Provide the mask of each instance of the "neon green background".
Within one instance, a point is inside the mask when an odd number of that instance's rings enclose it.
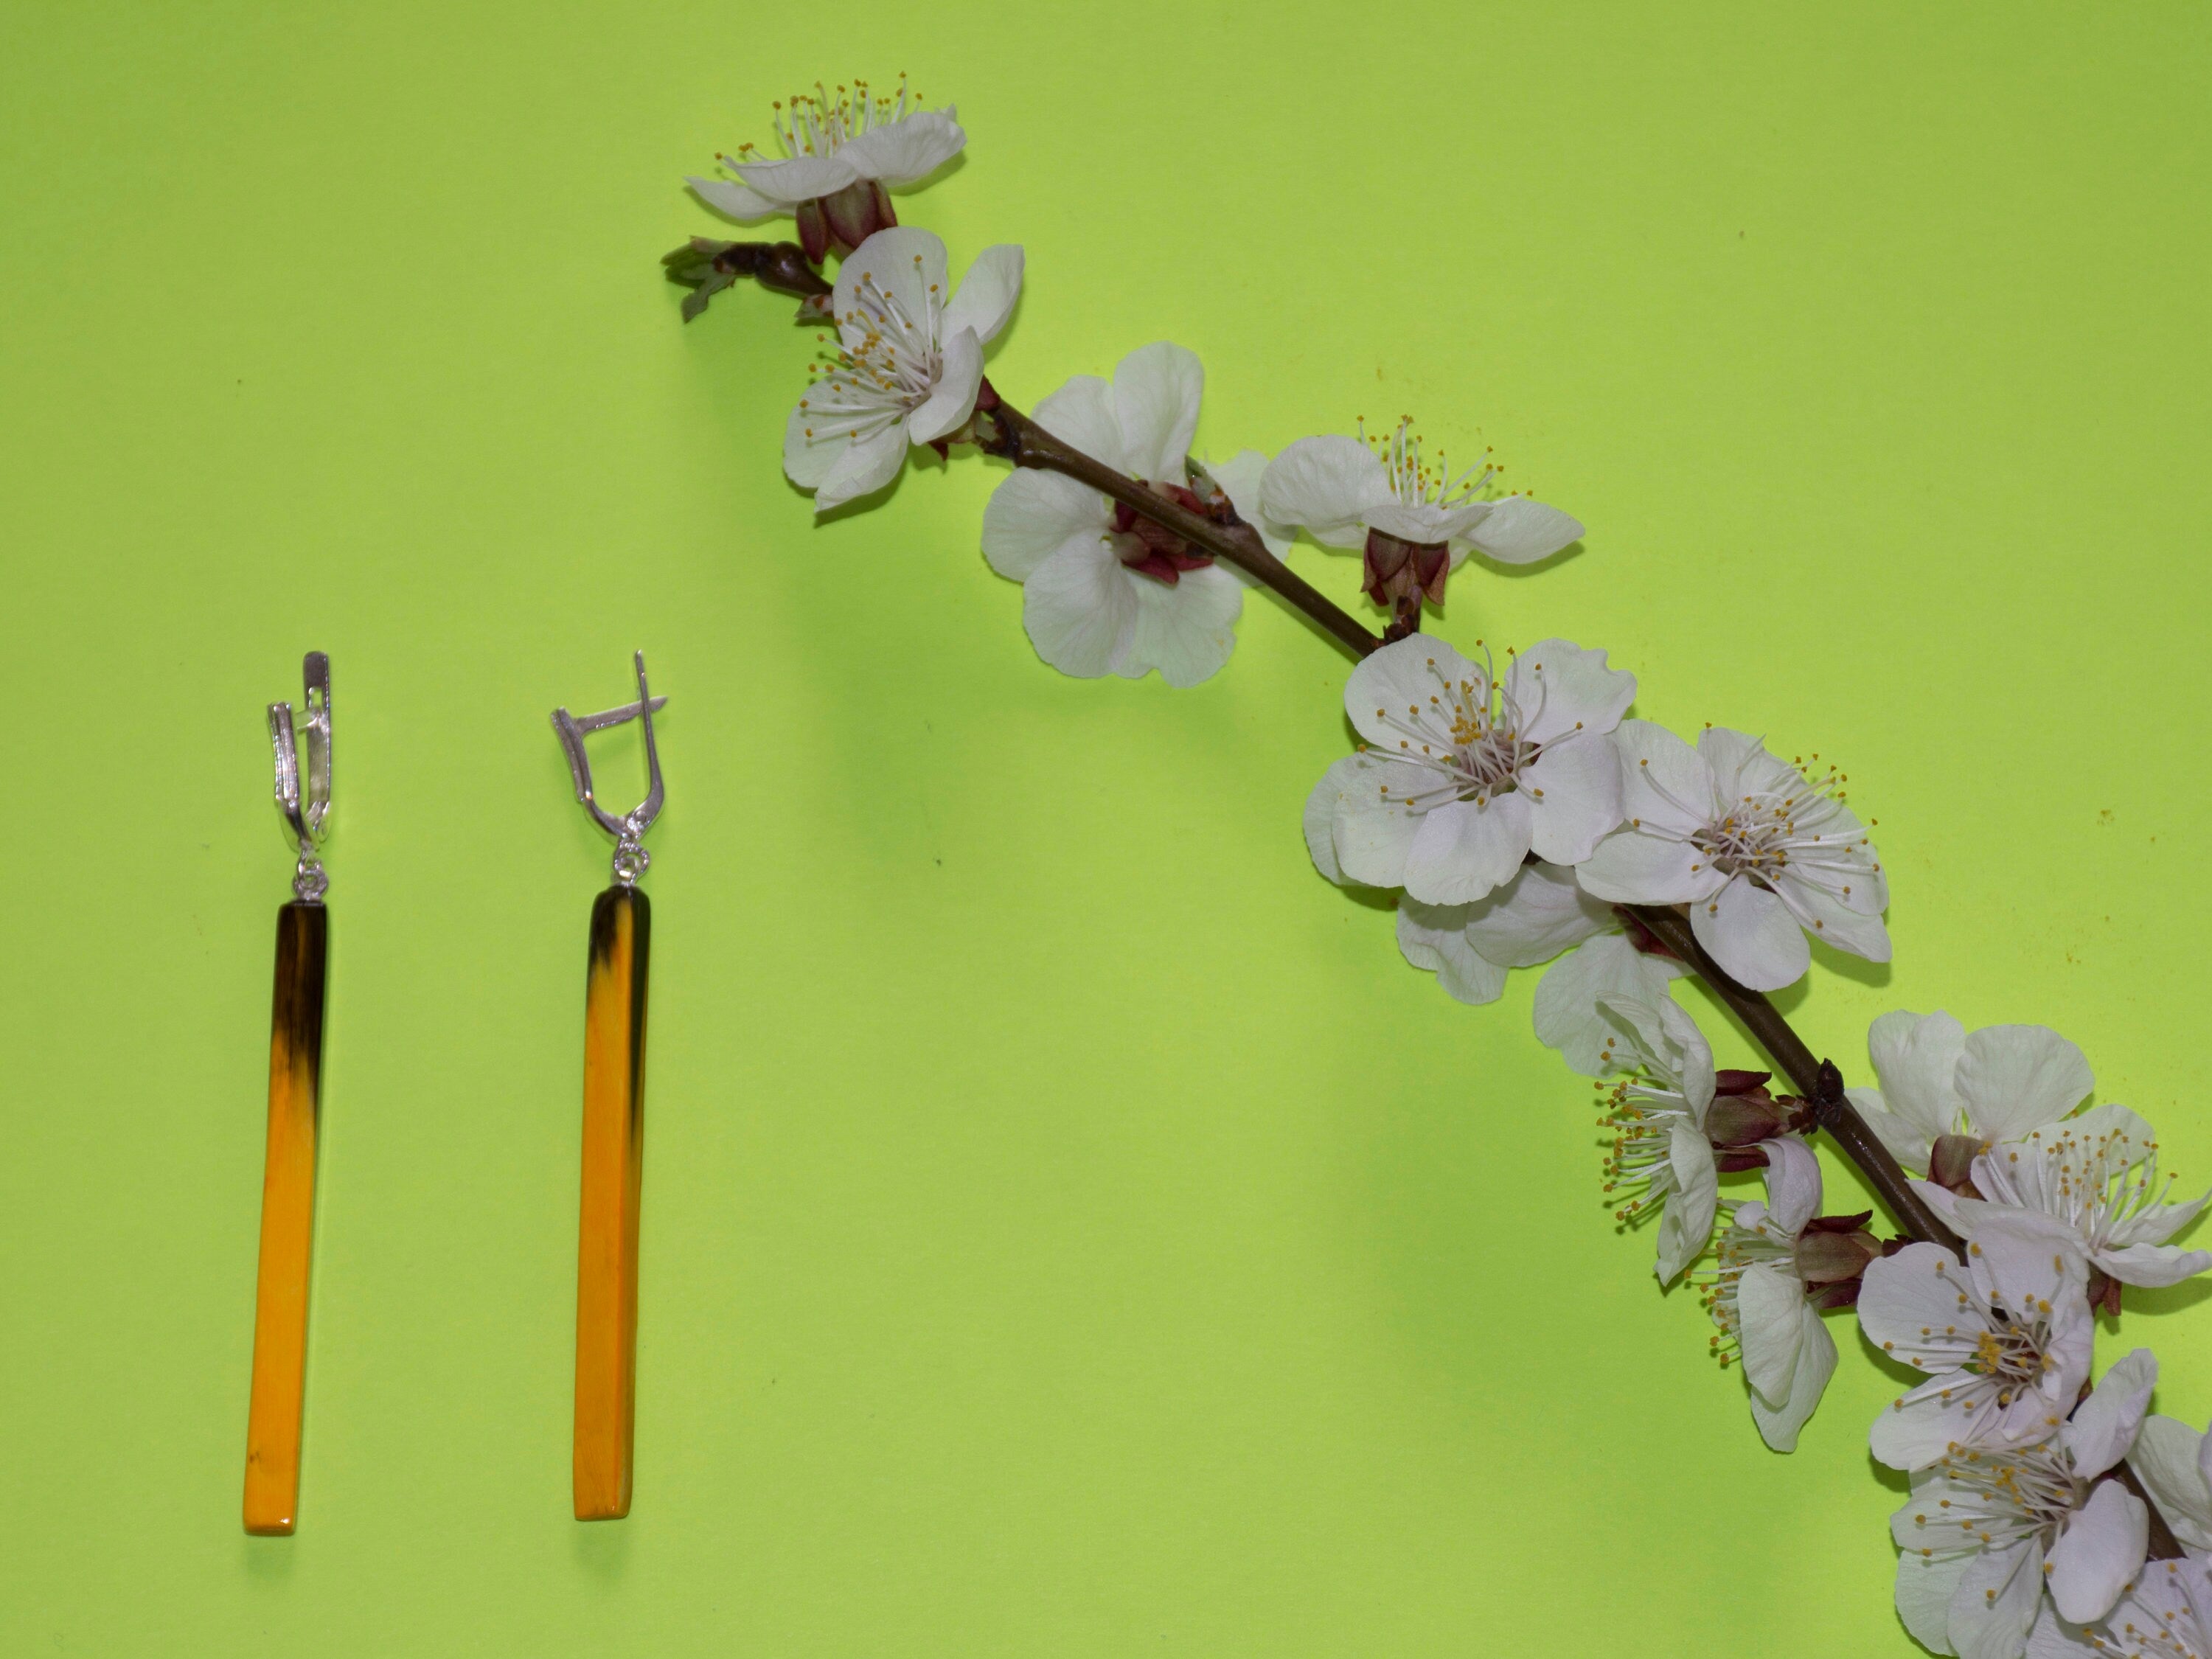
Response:
[[[1644,715],[1742,726],[1844,763],[1893,872],[1894,972],[1825,959],[1789,1005],[1862,1081],[1865,1022],[1892,1006],[2059,1024],[2197,1179],[2212,1175],[2202,1048],[2206,878],[2207,22],[2195,7],[1878,9],[1125,4],[1100,9],[174,4],[16,7],[0,21],[0,408],[10,482],[0,499],[15,859],[0,988],[7,1138],[0,1155],[0,1650],[12,1654],[1289,1655],[1911,1650],[1888,1608],[1894,1485],[1869,1466],[1863,1426],[1894,1389],[1839,1320],[1845,1363],[1794,1458],[1765,1452],[1692,1296],[1654,1290],[1649,1236],[1617,1237],[1601,1203],[1588,1092],[1529,1034],[1528,975],[1491,1011],[1459,1008],[1397,958],[1389,912],[1331,890],[1308,867],[1297,810],[1344,742],[1340,659],[1269,599],[1251,601],[1231,668],[1200,690],[1065,679],[1038,665],[975,539],[994,465],[913,467],[880,508],[817,528],[776,453],[814,339],[756,289],[684,329],[655,256],[714,222],[679,188],[800,80],[906,70],[969,127],[965,162],[901,210],[952,245],[1026,244],[1029,289],[990,372],[1018,404],[1165,337],[1208,364],[1201,448],[1218,453],[1407,413],[1589,522],[1584,549],[1533,574],[1464,574],[1441,629],[1459,641],[1601,643],[1643,678]],[[636,1511],[616,1527],[568,1518],[569,1412],[584,927],[608,850],[571,799],[546,711],[617,702],[638,644],[666,693],[652,1012]],[[312,647],[333,653],[337,710],[333,969],[302,1527],[289,1542],[239,1533],[273,910],[287,892],[261,717]],[[2212,1320],[2193,1288],[2135,1299],[2178,1415],[2212,1413]],[[1302,546],[1298,567],[1348,599],[1354,562]],[[641,772],[632,739],[596,749],[617,800]]]

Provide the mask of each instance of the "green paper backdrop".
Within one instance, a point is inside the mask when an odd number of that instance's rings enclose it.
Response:
[[[346,9],[130,0],[0,15],[0,530],[15,865],[1,963],[0,1650],[10,1654],[1292,1655],[1912,1650],[1888,1608],[1894,1480],[1869,1465],[1864,1425],[1896,1388],[1838,1320],[1845,1363],[1795,1457],[1765,1451],[1692,1295],[1654,1289],[1649,1236],[1618,1237],[1601,1202],[1589,1094],[1529,1034],[1530,975],[1490,1011],[1462,1009],[1397,958],[1389,913],[1323,884],[1297,833],[1304,794],[1343,746],[1340,658],[1270,599],[1250,602],[1230,669],[1199,690],[1066,679],[1037,663],[976,539],[994,464],[915,466],[878,509],[821,527],[779,472],[778,439],[815,343],[778,297],[739,290],[687,330],[655,258],[714,222],[680,188],[800,80],[908,71],[932,103],[957,99],[971,150],[902,212],[952,245],[1026,244],[1029,288],[990,372],[1023,404],[1158,337],[1197,349],[1211,374],[1200,447],[1218,454],[1412,411],[1449,448],[1476,439],[1591,527],[1583,549],[1534,572],[1463,574],[1440,627],[1452,639],[1603,644],[1642,677],[1646,716],[1740,725],[1844,763],[1893,873],[1894,971],[1826,958],[1786,1005],[1863,1081],[1866,1021],[1893,1006],[2060,1025],[2197,1180],[2212,1176],[2204,1074],[2206,669],[2208,30],[2200,8],[1193,4],[873,8],[394,4]],[[572,800],[546,711],[617,702],[640,644],[665,692],[644,1221],[636,1510],[619,1526],[568,1518],[584,928],[608,849]],[[252,1541],[238,1527],[262,1140],[272,910],[288,890],[261,716],[313,647],[333,654],[337,721],[332,988],[301,1532]],[[2134,1297],[2124,1339],[2160,1347],[2163,1410],[2212,1414],[2212,1317],[2192,1289]],[[1348,601],[1354,562],[1302,546],[1297,565]],[[632,738],[598,747],[618,799],[641,772]]]

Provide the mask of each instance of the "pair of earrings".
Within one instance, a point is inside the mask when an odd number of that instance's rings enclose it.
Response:
[[[650,862],[641,840],[665,802],[652,715],[667,702],[649,693],[641,650],[635,655],[637,702],[582,718],[556,708],[551,717],[581,805],[615,842],[612,883],[592,904],[587,973],[573,1464],[574,1510],[578,1520],[623,1518],[631,1504],[644,1048],[651,909],[636,883]],[[296,1522],[328,946],[327,874],[318,854],[328,835],[331,787],[331,699],[329,656],[318,651],[304,658],[302,720],[288,702],[268,706],[277,804],[297,852],[293,900],[280,908],[277,926],[267,1131],[244,1503],[245,1531],[259,1535],[289,1535]],[[599,805],[585,745],[586,734],[635,719],[642,721],[649,790],[641,805],[617,817]]]

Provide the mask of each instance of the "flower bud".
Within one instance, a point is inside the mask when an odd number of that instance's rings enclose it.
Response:
[[[1377,604],[1395,609],[1400,600],[1422,595],[1432,603],[1442,603],[1449,566],[1448,544],[1413,544],[1370,528],[1364,544],[1363,590]]]
[[[1972,1165],[1975,1158],[1988,1149],[1988,1142],[1973,1135],[1946,1134],[1935,1139],[1929,1159],[1929,1178],[1936,1184],[1962,1196],[1980,1197],[1972,1181]]]
[[[1711,1143],[1717,1150],[1747,1149],[1784,1131],[1788,1115],[1763,1087],[1771,1073],[1725,1070],[1717,1074],[1717,1093],[1706,1116],[1705,1127]]]

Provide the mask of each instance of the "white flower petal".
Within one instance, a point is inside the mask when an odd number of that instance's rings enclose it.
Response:
[[[1817,1157],[1804,1141],[1793,1136],[1783,1136],[1760,1143],[1769,1159],[1765,1177],[1770,1214],[1783,1231],[1794,1236],[1801,1231],[1819,1211],[1824,1192]]]
[[[1802,1283],[1780,1262],[1759,1261],[1746,1267],[1739,1278],[1737,1303],[1744,1374],[1752,1390],[1772,1405],[1786,1404],[1805,1331],[1801,1316],[1806,1301]]]
[[[687,177],[686,183],[701,201],[718,213],[736,220],[749,222],[790,212],[790,206],[744,185],[727,180],[700,177]]]
[[[1615,924],[1609,908],[1580,891],[1571,872],[1552,863],[1529,864],[1485,899],[1464,907],[1464,927],[1471,941],[1487,958],[1509,967],[1534,967]]]
[[[1072,378],[1066,384],[1042,401],[1032,416],[1045,429],[1103,465],[1126,472],[1130,471],[1115,410],[1110,383],[1097,376],[1083,375]]]
[[[1112,520],[1098,492],[1060,473],[1017,469],[996,488],[986,506],[981,538],[982,551],[994,571],[1012,580],[1022,580],[1073,536],[1102,537]]]
[[[783,448],[783,462],[786,473],[793,483],[808,489],[818,489],[827,479],[851,441],[842,434],[833,439],[811,440],[806,434],[811,419],[806,410],[795,407],[787,420]]]
[[[1972,1557],[1952,1595],[1948,1635],[1960,1659],[2021,1659],[2028,1632],[2044,1600],[2043,1548],[2039,1541],[2032,1540],[2007,1547],[1986,1549]]]
[[[2100,1649],[2087,1632],[2061,1620],[2055,1608],[2047,1603],[2041,1608],[2026,1648],[2027,1659],[2099,1659]]]
[[[2002,1025],[1983,1028],[1966,1038],[1957,1071],[1957,1086],[1977,1133],[1990,1139],[2016,1139],[2065,1116],[2094,1090],[2094,1076],[2079,1048],[2049,1028],[2034,1025]]]
[[[1494,797],[1485,805],[1466,800],[1448,802],[1426,811],[1408,849],[1404,884],[1414,896],[1436,903],[1462,903],[1480,899],[1515,874],[1531,848],[1531,815],[1528,801],[1517,792]]]
[[[1601,1012],[1601,1000],[1615,998],[1667,1000],[1668,980],[1683,970],[1680,964],[1639,951],[1625,936],[1615,933],[1592,938],[1548,970],[1539,985],[1534,1002],[1534,1027],[1541,1042],[1561,1052],[1562,1059],[1574,1071],[1586,1076],[1604,1076],[1624,1059],[1613,1037],[1613,1027]]]
[[[982,377],[981,343],[972,330],[963,327],[943,342],[940,374],[932,394],[907,417],[906,434],[912,443],[927,443],[944,437],[964,422],[974,411]]]
[[[1491,504],[1491,510],[1466,533],[1466,539],[1485,556],[1506,564],[1533,562],[1565,548],[1585,532],[1581,522],[1562,511],[1524,496],[1510,496]]]
[[[1224,665],[1236,644],[1235,627],[1243,602],[1243,587],[1231,573],[1217,565],[1183,572],[1172,588],[1147,576],[1135,575],[1132,582],[1138,609],[1135,631],[1125,658],[1115,669],[1126,678],[1139,678],[1146,672],[1157,670],[1166,684],[1184,689],[1203,682]]]
[[[1954,1017],[1940,1010],[1925,1017],[1899,1010],[1883,1014],[1874,1022],[1869,1035],[1869,1058],[1880,1085],[1882,1105],[1929,1140],[1953,1131],[1964,1104],[1956,1087],[1956,1073],[1966,1041],[1964,1028]],[[1923,1150],[1918,1164],[1924,1169],[1926,1154]]]
[[[1496,1000],[1502,994],[1507,980],[1507,967],[1484,956],[1468,936],[1464,923],[1469,906],[1431,906],[1406,895],[1400,899],[1395,932],[1401,953],[1411,965],[1437,973],[1439,985],[1456,1000],[1476,1006]]]
[[[1702,1253],[1711,1240],[1717,1210],[1717,1173],[1710,1144],[1701,1128],[1678,1121],[1670,1131],[1670,1162],[1676,1189],[1668,1196],[1660,1224],[1656,1271],[1662,1284],[1671,1282]]]
[[[2200,1451],[2207,1437],[2175,1419],[2161,1415],[2146,1416],[2129,1455],[2129,1462],[2180,1542],[2197,1553],[2212,1553],[2212,1486],[2200,1465]]]
[[[2120,1283],[2144,1288],[2160,1288],[2178,1284],[2212,1267],[2212,1252],[2164,1245],[2135,1244],[2116,1249],[2108,1247],[2094,1251],[2094,1265]]]
[[[888,187],[908,184],[925,178],[959,152],[964,145],[965,135],[950,108],[941,111],[918,111],[894,123],[872,128],[846,143],[838,152],[861,178],[879,180]]]
[[[831,445],[840,452],[827,475],[815,491],[815,511],[817,515],[887,485],[897,477],[910,447],[902,428],[895,424],[870,437]]]
[[[2156,1358],[2149,1349],[2137,1348],[2113,1364],[2060,1431],[2060,1441],[2072,1455],[2076,1475],[2089,1480],[2107,1471],[2128,1455],[2142,1426],[2158,1372]],[[2087,1614],[2068,1610],[2068,1617],[2077,1622],[2102,1615],[2103,1607]]]
[[[1489,503],[1472,502],[1455,509],[1426,501],[1406,502],[1389,495],[1364,507],[1361,517],[1367,526],[1399,539],[1418,544],[1448,544],[1478,520],[1486,510]],[[1465,544],[1460,544],[1459,556],[1451,561],[1454,568],[1464,554]]]
[[[1378,781],[1370,774],[1382,763],[1360,752],[1340,759],[1329,768],[1308,797],[1302,817],[1302,829],[1310,854],[1317,870],[1329,881],[1339,885],[1359,885],[1344,873],[1336,856],[1333,830],[1334,813],[1340,803],[1356,793],[1375,798]]]
[[[1613,738],[1622,770],[1624,816],[1634,825],[1685,838],[1719,815],[1711,770],[1698,752],[1667,728],[1647,720],[1622,720]]]
[[[1951,1655],[1956,1652],[1948,1636],[1951,1598],[1972,1556],[1963,1554],[1923,1556],[1917,1548],[1907,1547],[1899,1557],[1893,1600],[1901,1621],[1913,1638],[1935,1655]]]
[[[1769,1448],[1780,1452],[1794,1451],[1802,1427],[1815,1409],[1838,1362],[1837,1347],[1818,1312],[1800,1296],[1797,1314],[1802,1328],[1796,1367],[1791,1374],[1789,1396],[1772,1405],[1754,1391],[1750,1402],[1755,1423]]]
[[[1401,804],[1406,796],[1419,789],[1431,775],[1422,769],[1366,755],[1368,788],[1345,793],[1337,803],[1333,820],[1333,837],[1340,867],[1351,880],[1376,887],[1404,886],[1409,851],[1423,822],[1421,815]]]
[[[794,158],[732,165],[731,168],[753,190],[777,203],[793,204],[827,196],[855,181],[860,175],[842,152],[832,155],[804,155]]]
[[[1261,505],[1267,516],[1280,525],[1303,526],[1324,544],[1357,549],[1364,545],[1365,531],[1362,514],[1392,497],[1382,463],[1357,439],[1335,434],[1296,441],[1270,463],[1261,482]]]
[[[1203,392],[1204,370],[1195,354],[1168,342],[1158,342],[1128,353],[1116,368],[1113,379],[1115,404],[1128,470],[1140,478],[1182,485],[1187,479],[1186,462],[1194,435]]]
[[[1802,930],[1778,897],[1740,876],[1729,881],[1716,897],[1691,905],[1690,918],[1697,939],[1724,971],[1748,989],[1776,991],[1795,983],[1809,966],[1809,951]]]
[[[1112,671],[1134,632],[1137,608],[1132,578],[1103,538],[1072,538],[1036,568],[1024,585],[1024,624],[1041,659],[1073,678],[1097,678]]]
[[[1539,857],[1562,866],[1574,866],[1590,857],[1602,838],[1620,823],[1618,773],[1611,747],[1601,736],[1572,738],[1547,744],[1535,762],[1521,774],[1521,791],[1528,797],[1532,817],[1532,846]]]
[[[980,343],[988,343],[1004,328],[1018,299],[1024,275],[1024,249],[1017,245],[994,245],[981,251],[969,267],[945,311],[940,327],[941,336],[948,336],[963,329],[972,330]]]
[[[1533,741],[1546,744],[1579,734],[1586,738],[1610,733],[1617,727],[1636,694],[1637,682],[1632,672],[1607,667],[1607,653],[1602,649],[1588,649],[1557,638],[1542,641],[1516,657],[1503,677],[1504,689],[1521,712],[1522,734]]]
[[[1890,942],[1881,917],[1856,910],[1841,898],[1784,869],[1778,884],[1797,920],[1808,928],[1813,939],[1871,962],[1888,962],[1892,957]]]
[[[2077,1625],[2100,1619],[2108,1613],[2145,1561],[2148,1533],[2148,1511],[2142,1500],[2116,1480],[2097,1484],[2050,1552],[2049,1590],[2060,1616]]]
[[[1577,881],[1595,896],[1614,902],[1666,904],[1688,902],[1710,895],[1716,879],[1723,880],[1706,862],[1705,854],[1686,841],[1664,838],[1647,831],[1624,827],[1604,837],[1576,869]]]

